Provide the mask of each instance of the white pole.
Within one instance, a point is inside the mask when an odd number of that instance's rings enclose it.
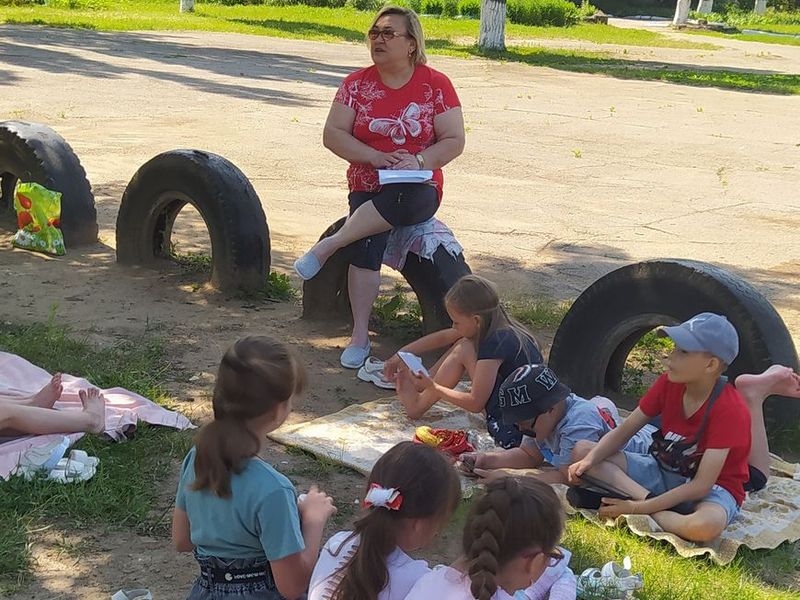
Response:
[[[688,20],[688,16],[690,8],[690,0],[678,0],[676,7],[675,15],[673,21],[673,26],[684,25]]]

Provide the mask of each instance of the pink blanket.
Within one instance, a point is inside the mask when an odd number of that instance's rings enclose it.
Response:
[[[168,410],[141,396],[122,388],[113,388],[102,391],[106,401],[105,434],[117,441],[124,440],[124,431],[136,425],[139,420],[152,424],[165,426],[181,430],[194,427],[186,417],[176,412]],[[0,352],[0,394],[25,397],[31,396],[47,384],[51,377],[46,371],[13,354]],[[44,445],[62,439],[62,434],[22,437],[0,445],[0,478],[6,479],[16,467],[22,454],[32,447]],[[77,391],[92,386],[87,380],[64,374],[62,378],[63,384],[63,393],[54,408],[61,410],[74,410],[82,407]],[[68,434],[73,443],[82,437],[83,433]]]

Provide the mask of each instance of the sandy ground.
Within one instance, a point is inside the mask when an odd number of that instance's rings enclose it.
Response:
[[[161,272],[118,267],[114,257],[116,211],[125,186],[138,167],[159,152],[182,147],[215,151],[236,163],[252,181],[263,202],[271,231],[273,268],[288,273],[291,262],[345,209],[344,164],[321,147],[321,130],[334,90],[343,76],[369,60],[362,47],[211,33],[112,33],[1,26],[0,31],[0,118],[45,122],[58,130],[77,151],[92,183],[99,211],[100,244],[71,251],[59,261],[10,249],[7,231],[0,246],[0,286],[5,297],[0,317],[16,322],[43,320],[57,303],[57,318],[101,344],[153,330],[167,333],[181,377],[199,375],[193,383],[172,385],[186,412],[201,420],[207,412],[210,375],[226,346],[243,333],[268,332],[294,343],[312,367],[312,389],[292,418],[301,419],[334,411],[349,402],[376,398],[376,390],[340,370],[338,356],[347,332],[340,325],[301,322],[298,304],[264,304],[226,298],[173,269]],[[440,215],[457,233],[473,269],[499,282],[506,298],[525,293],[572,300],[594,279],[623,264],[655,257],[681,257],[715,262],[743,275],[774,302],[797,342],[800,337],[800,248],[797,243],[800,169],[800,98],[687,87],[437,56],[430,63],[451,76],[463,103],[468,131],[466,153],[446,169],[446,194]],[[13,598],[106,598],[119,587],[150,586],[158,599],[182,599],[194,573],[191,557],[176,558],[163,536],[146,537],[117,532],[93,531],[38,535],[33,550],[38,565],[34,584]],[[728,41],[719,51],[584,46],[650,61],[800,74],[800,48]],[[182,249],[207,247],[207,236],[196,219],[180,216],[177,237]],[[304,485],[311,481],[307,461],[273,448],[270,456]],[[348,505],[358,495],[359,477],[331,474],[324,481]],[[175,482],[168,482],[161,508],[168,508]],[[377,354],[387,354],[393,342],[378,339]]]

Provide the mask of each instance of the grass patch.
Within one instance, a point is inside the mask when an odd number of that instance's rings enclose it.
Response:
[[[331,475],[335,473],[352,473],[353,471],[336,460],[332,457],[320,454],[315,454],[298,447],[292,446],[286,446],[286,452],[290,455],[304,458],[304,465],[293,467],[285,470],[284,473],[287,477],[299,475],[315,479],[326,479]]]
[[[49,0],[46,5],[0,6],[0,19],[6,22],[44,24],[69,27],[88,27],[104,30],[198,30],[258,34],[276,37],[298,37],[323,41],[345,41],[362,42],[374,15],[373,11],[358,11],[351,8],[336,9],[298,5],[285,6],[245,5],[226,6],[214,3],[196,3],[195,14],[179,14],[177,3],[159,0]],[[675,40],[656,32],[618,28],[605,25],[580,24],[572,27],[540,27],[507,23],[506,34],[511,39],[566,39],[626,45],[696,49],[714,49],[714,45]],[[470,38],[472,44],[477,38],[479,23],[477,19],[455,19],[424,16],[421,19],[427,38],[459,39]]]
[[[211,255],[201,252],[190,252],[182,253],[178,251],[176,245],[173,245],[170,254],[170,259],[177,263],[183,272],[190,274],[202,274],[210,276],[213,268],[213,261]],[[263,292],[257,293],[256,296],[263,296],[266,300],[289,301],[298,298],[298,290],[291,285],[291,279],[286,275],[271,271],[267,277]]]
[[[759,42],[763,43],[779,45],[800,46],[800,37],[791,37],[773,36],[757,34],[741,33],[726,33],[698,30],[684,30],[684,33],[688,33],[694,35],[700,35],[710,37],[722,37],[730,39],[735,39],[743,41]]]
[[[380,294],[373,305],[370,325],[377,332],[392,336],[402,343],[416,339],[422,336],[423,326],[421,308],[416,299],[410,299],[403,284],[398,282],[395,286],[391,294]]]
[[[374,14],[346,8],[336,9],[302,6],[227,6],[207,4],[198,5],[194,14],[179,14],[174,2],[130,0],[112,4],[110,0],[73,0],[74,8],[53,8],[49,6],[0,7],[0,22],[123,31],[140,30],[192,30],[232,32],[314,40],[361,42]],[[677,84],[780,94],[800,94],[800,75],[752,73],[720,69],[686,69],[663,63],[615,59],[602,52],[573,51],[516,45],[501,53],[482,53],[475,45],[479,25],[477,20],[423,17],[427,46],[434,53],[463,57],[484,57],[575,72],[602,74],[618,78],[669,82]],[[650,46],[713,49],[713,45],[675,40],[656,32],[617,28],[611,26],[583,24],[567,28],[536,27],[508,24],[506,32],[510,44],[539,39],[564,39],[635,46]]]
[[[556,330],[571,306],[571,302],[563,302],[547,299],[539,299],[535,300],[519,300],[511,302],[507,304],[507,309],[511,316],[524,325],[532,329],[537,329]]]
[[[202,252],[191,252],[181,253],[176,250],[175,245],[169,254],[172,261],[178,264],[182,271],[188,273],[195,273],[210,274],[212,271],[212,256]]]
[[[23,584],[30,575],[30,541],[36,529],[49,526],[57,529],[62,522],[68,522],[71,528],[94,526],[123,527],[141,533],[166,535],[169,522],[167,514],[153,515],[158,492],[177,460],[183,457],[191,445],[191,433],[141,425],[129,443],[119,444],[105,441],[94,435],[86,435],[76,446],[101,459],[95,478],[82,484],[63,485],[43,480],[25,481],[17,476],[0,483],[0,592],[7,593]],[[84,339],[70,335],[66,328],[56,325],[52,317],[49,323],[24,326],[0,325],[0,349],[18,354],[51,372],[58,371],[82,375],[99,387],[124,387],[162,403],[167,403],[168,398],[162,386],[165,373],[171,368],[160,340],[149,335],[103,348],[94,347]]]
[[[674,349],[674,342],[668,337],[659,337],[653,329],[645,334],[635,345],[628,356],[623,370],[622,381],[622,394],[639,399],[650,387],[664,370],[662,360]]]
[[[626,528],[603,528],[577,515],[569,519],[563,545],[575,553],[570,566],[576,574],[589,567],[599,567],[609,560],[620,560],[627,555],[631,557],[634,571],[643,573],[645,588],[635,595],[640,600],[695,600],[735,598],[739,600],[783,600],[796,599],[800,590],[797,586],[798,544],[784,544],[774,551],[742,551],[735,561],[724,567],[713,564],[710,560],[679,558],[670,545],[635,536]],[[790,588],[786,590],[776,589],[775,584]],[[774,568],[795,569],[779,571]]]

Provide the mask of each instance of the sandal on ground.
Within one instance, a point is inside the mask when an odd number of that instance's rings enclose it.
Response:
[[[587,600],[625,600],[632,597],[632,593],[643,588],[643,579],[641,574],[632,574],[630,557],[625,557],[622,564],[611,561],[607,563],[600,569],[593,568],[587,569],[577,578],[577,585],[578,597]]]
[[[394,382],[385,379],[383,375],[384,362],[374,357],[368,357],[360,369],[357,374],[358,379],[369,382],[382,389],[395,390],[396,386]]]
[[[370,353],[371,345],[369,341],[363,347],[353,346],[348,346],[341,355],[340,362],[343,367],[351,369],[359,369],[364,364]]]

